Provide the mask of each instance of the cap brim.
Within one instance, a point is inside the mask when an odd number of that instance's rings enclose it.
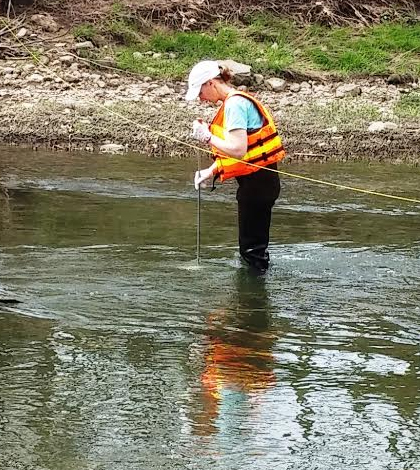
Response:
[[[190,87],[187,92],[185,98],[188,101],[196,99],[199,95],[201,88],[201,86],[197,86],[199,87]]]

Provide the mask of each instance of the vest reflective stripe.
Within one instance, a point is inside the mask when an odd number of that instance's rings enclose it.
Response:
[[[226,101],[231,97],[237,95],[245,97],[254,103],[263,118],[263,124],[262,128],[248,134],[247,139],[247,152],[241,160],[261,166],[267,166],[282,160],[285,156],[285,152],[283,147],[282,142],[270,113],[259,101],[252,96],[246,93],[237,91],[233,91],[228,95],[215,117],[210,127],[211,133],[224,140],[225,140],[226,127],[224,110]],[[242,163],[236,159],[225,154],[213,146],[212,151],[216,160],[217,168],[216,176],[220,177],[221,181],[234,177],[246,175],[259,170],[259,168]]]

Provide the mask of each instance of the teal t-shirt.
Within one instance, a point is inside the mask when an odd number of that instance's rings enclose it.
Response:
[[[260,113],[254,103],[245,97],[236,95],[238,96],[233,96],[227,99],[224,110],[225,116],[225,122],[227,131],[238,129],[245,129],[248,131],[256,130],[261,128],[263,124],[263,119]]]

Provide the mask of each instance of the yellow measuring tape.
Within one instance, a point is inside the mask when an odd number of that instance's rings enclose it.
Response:
[[[314,183],[365,194],[383,197],[391,199],[420,204],[420,200],[418,199],[399,196],[384,193],[345,185],[330,182],[288,172],[276,169],[269,168],[259,165],[244,161],[240,159],[236,159],[238,162],[260,169],[277,173],[281,175]],[[134,121],[121,114],[111,110],[106,106],[91,100],[91,103],[104,109],[109,113],[122,119],[129,123],[156,135],[186,147],[213,155],[211,151],[190,143],[183,141]],[[30,55],[36,64],[59,77],[52,69],[40,63],[39,58],[21,41],[3,18],[0,18],[1,21],[9,32],[15,39]],[[75,89],[70,82],[65,82],[70,88]]]

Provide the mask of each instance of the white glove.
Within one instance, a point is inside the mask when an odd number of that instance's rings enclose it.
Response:
[[[194,120],[193,125],[193,130],[191,136],[195,139],[199,141],[204,143],[208,143],[212,135],[207,124],[199,120]]]
[[[202,170],[196,171],[194,181],[194,185],[196,190],[198,190],[200,186],[201,187],[205,187],[206,186],[202,183],[206,180],[212,177],[213,176],[213,172],[211,167]]]

